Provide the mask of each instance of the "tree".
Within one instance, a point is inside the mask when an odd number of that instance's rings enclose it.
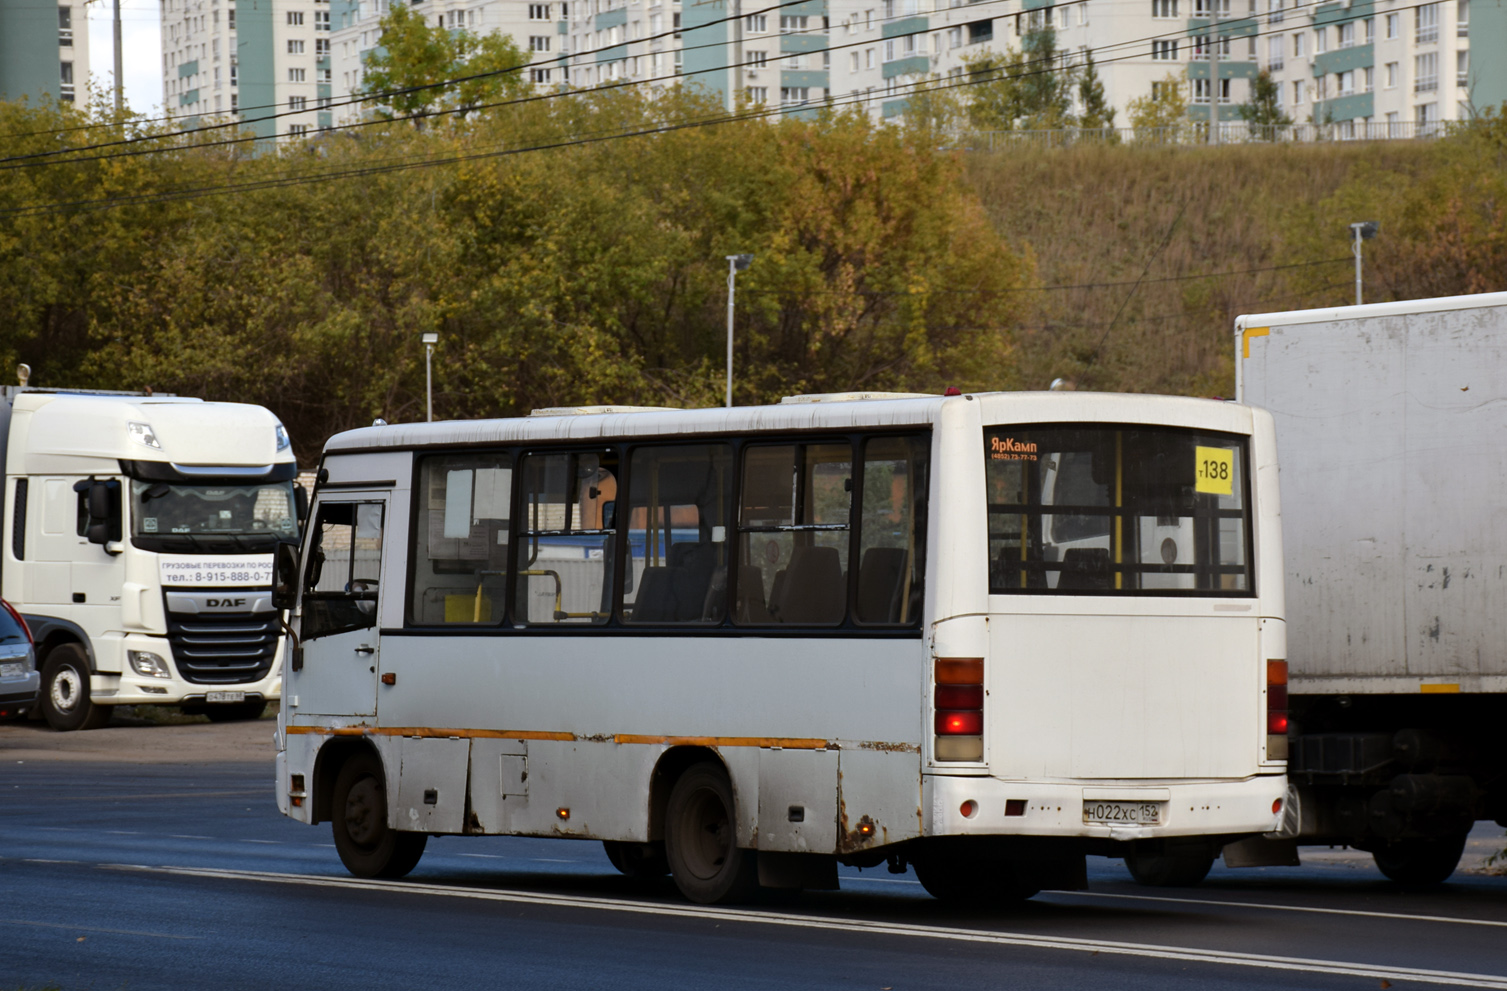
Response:
[[[374,96],[374,113],[383,118],[454,111],[463,116],[469,108],[514,97],[527,88],[524,68],[531,59],[506,35],[497,32],[479,36],[464,29],[452,30],[436,25],[431,27],[423,16],[400,2],[380,21],[381,45],[365,55],[365,73],[360,93]]]
[[[1289,126],[1294,122],[1282,111],[1280,103],[1280,84],[1273,80],[1267,70],[1262,69],[1253,83],[1250,100],[1237,108],[1238,115],[1248,123],[1253,134],[1261,133],[1257,129],[1265,130]]]
[[[976,130],[1050,129],[1073,125],[1071,106],[1072,69],[1062,66],[1064,52],[1056,48],[1054,30],[1049,26],[1028,32],[1023,39],[1021,50],[1007,49],[1002,53],[987,51],[963,60],[971,84],[966,116]]]
[[[1131,126],[1138,131],[1159,131],[1184,125],[1187,121],[1186,81],[1175,74],[1170,74],[1160,81],[1153,82],[1150,95],[1132,99],[1127,106]]]
[[[1078,82],[1078,102],[1080,107],[1079,126],[1085,128],[1113,128],[1116,112],[1106,101],[1103,84],[1097,72],[1091,52],[1086,55],[1084,66]]]

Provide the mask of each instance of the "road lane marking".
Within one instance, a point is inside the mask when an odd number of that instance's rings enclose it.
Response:
[[[59,929],[74,932],[84,932],[114,934],[185,940],[199,940],[202,936],[173,934],[145,931],[138,931],[81,926],[11,919],[0,919],[0,924],[31,927]]]
[[[750,924],[1069,951],[1298,972],[1362,977],[1388,981],[1411,980],[1422,983],[1507,990],[1507,976],[1435,970],[1172,946],[897,923],[744,910],[692,904],[683,905],[506,890],[490,890],[411,882],[392,882],[270,872],[117,864],[99,866],[108,869],[212,879],[257,881],[266,883],[433,896],[702,920],[710,918]]]
[[[261,795],[271,798],[274,793],[274,788],[269,786],[264,788],[231,790],[181,791],[157,793],[142,793],[98,796],[92,795],[59,796],[47,798],[48,802],[77,801],[128,801],[212,797]],[[48,827],[56,830],[62,827]]]
[[[168,838],[198,840],[210,840],[214,837],[185,834],[169,834]]]
[[[1507,928],[1507,921],[1486,920],[1405,913],[1396,913],[1364,910],[1242,902],[1211,899],[1200,899],[1085,891],[1052,891],[1043,894],[1073,898],[1092,898],[1129,900],[1279,911],[1415,921]]]
[[[27,863],[50,864],[78,864],[82,862],[75,860],[49,859],[34,858],[22,858],[23,862]]]

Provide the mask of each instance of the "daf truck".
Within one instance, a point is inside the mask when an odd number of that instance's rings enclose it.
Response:
[[[1468,832],[1481,819],[1507,825],[1507,468],[1507,292],[1337,308],[1240,316],[1234,329],[1238,400],[1272,411],[1276,425],[1286,565],[1289,719],[1290,832],[1300,844],[1343,844],[1371,853],[1383,874],[1409,885],[1440,883],[1456,869]]]
[[[295,488],[296,464],[287,432],[273,413],[259,406],[176,397],[22,389],[0,394],[0,464],[4,465],[3,548],[0,552],[0,593],[23,615],[32,632],[41,679],[40,710],[54,730],[80,730],[104,725],[115,705],[174,705],[217,721],[254,718],[281,693],[282,615],[271,603],[271,568],[277,544],[297,541],[302,492]]]

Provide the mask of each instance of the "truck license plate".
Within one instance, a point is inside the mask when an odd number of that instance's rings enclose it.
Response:
[[[1162,820],[1162,803],[1153,802],[1097,801],[1085,801],[1083,807],[1083,821],[1087,823],[1114,825],[1160,825]]]
[[[206,701],[210,703],[226,703],[241,702],[245,701],[245,692],[241,691],[214,691],[206,693]]]

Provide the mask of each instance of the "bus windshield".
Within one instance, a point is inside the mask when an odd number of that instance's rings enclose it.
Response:
[[[1253,595],[1254,588],[1250,569],[1246,439],[1240,436],[1143,425],[1058,425],[986,428],[984,439],[989,520],[990,593],[997,594]]]
[[[287,540],[297,539],[297,531],[292,482],[253,484],[173,484],[162,482],[132,481],[132,534],[136,537],[208,536],[219,537],[271,537]]]

